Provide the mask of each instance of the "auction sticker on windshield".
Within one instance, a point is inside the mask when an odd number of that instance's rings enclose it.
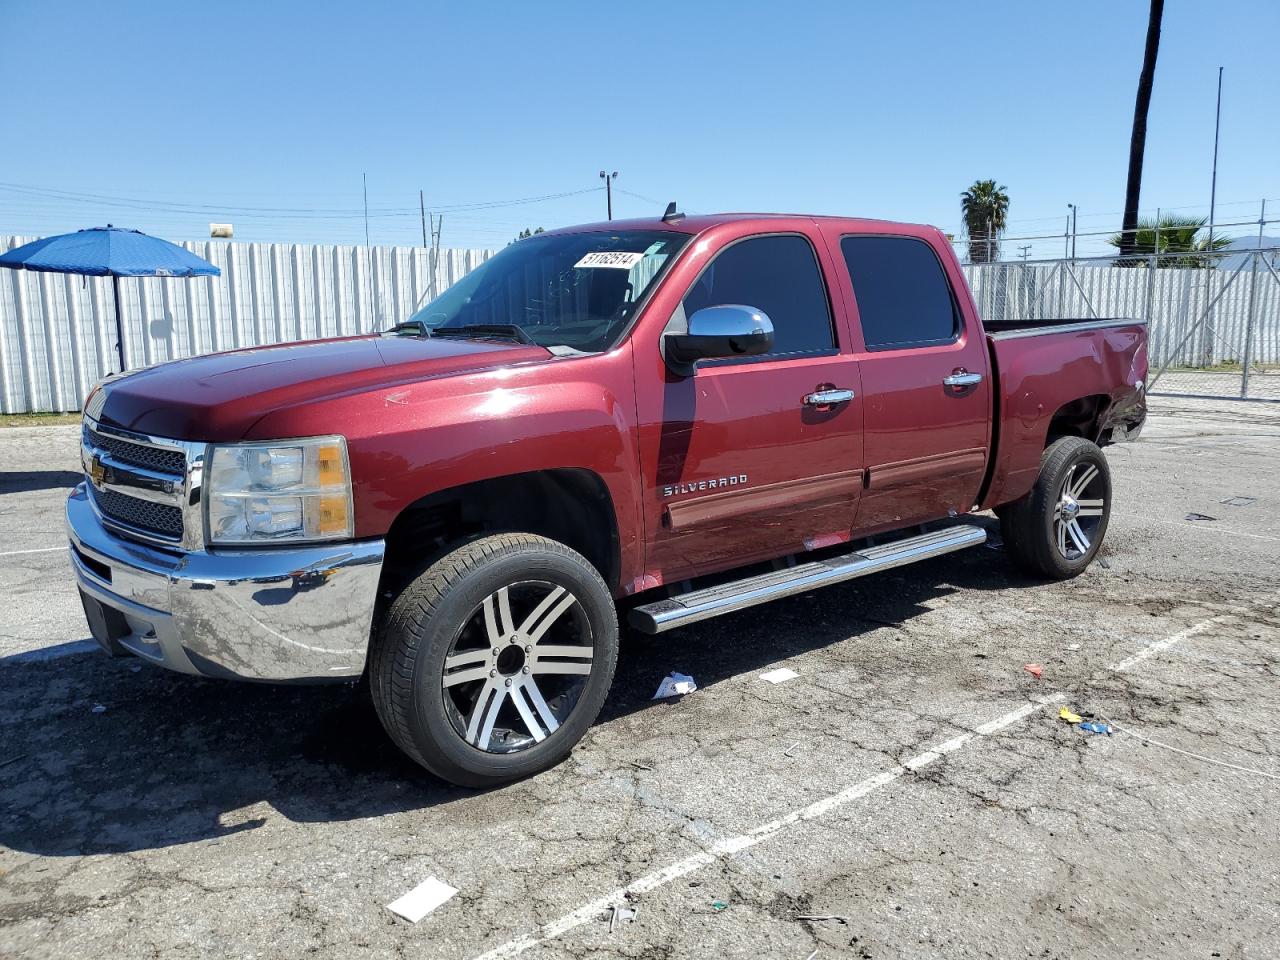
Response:
[[[599,251],[586,254],[574,265],[575,269],[594,268],[614,268],[630,270],[643,258],[644,254],[640,252],[612,251]]]

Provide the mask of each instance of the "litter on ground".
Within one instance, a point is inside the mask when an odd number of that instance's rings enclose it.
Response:
[[[779,668],[760,675],[760,679],[775,684],[796,678],[798,675],[795,671],[789,668]]]
[[[638,913],[638,909],[618,905],[614,905],[610,908],[609,927],[609,933],[614,933],[618,924],[624,922],[630,922],[634,921]]]
[[[1087,721],[1079,724],[1080,729],[1097,734],[1103,734],[1110,735],[1114,733],[1114,728],[1105,723],[1094,721]]]
[[[1233,496],[1218,501],[1224,505],[1237,506],[1246,506],[1256,502],[1256,498],[1244,496]]]
[[[1041,678],[1044,667],[1041,664],[1029,663],[1024,666],[1023,670],[1038,679]]]
[[[712,909],[717,912],[723,911],[728,907],[728,903],[720,900],[716,900],[711,903]]]
[[[1216,521],[1217,518],[1199,513],[1193,512],[1186,515],[1185,519],[1189,521]]]
[[[1083,722],[1083,718],[1078,714],[1074,712],[1067,706],[1060,707],[1059,716],[1060,719],[1072,724],[1078,724]]]
[[[96,704],[91,708],[91,713],[98,714],[106,713],[107,707],[101,704]]]
[[[396,900],[387,905],[387,909],[412,923],[416,923],[458,893],[457,889],[432,876]]]
[[[685,695],[697,691],[697,685],[692,677],[678,672],[674,672],[663,678],[653,698],[654,700]]]

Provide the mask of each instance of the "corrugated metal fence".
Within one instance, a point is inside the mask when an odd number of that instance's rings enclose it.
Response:
[[[1264,249],[1213,254],[1165,255],[1157,266],[1157,258],[1141,258],[1137,267],[1122,267],[1083,260],[967,265],[963,268],[983,318],[995,320],[1109,317],[1132,317],[1149,322],[1149,353],[1153,390],[1259,399],[1280,399],[1280,249]],[[1198,266],[1181,265],[1189,258],[1198,262]]]
[[[132,368],[213,351],[303,339],[372,332],[406,318],[425,297],[440,292],[494,253],[490,250],[440,250],[433,290],[430,249],[416,248],[198,242],[183,246],[223,268],[221,278],[121,280],[126,356]],[[983,316],[990,319],[1128,316],[1149,320],[1152,374],[1168,366],[1162,386],[1217,395],[1280,397],[1280,350],[1280,250],[1219,255],[1213,269],[1181,266],[1124,268],[1069,261],[967,265],[963,268]],[[113,300],[110,279],[0,270],[0,413],[78,410],[92,385],[116,366]],[[1,237],[0,252],[35,238]],[[1245,359],[1256,378],[1245,375]]]
[[[423,248],[189,242],[181,245],[222,268],[222,276],[190,279],[122,278],[120,282],[126,357],[130,368],[215,351],[304,339],[372,332],[406,318],[425,297],[442,291],[496,251],[480,249],[440,249],[433,292],[431,250]],[[117,366],[114,305],[110,279],[0,269],[0,413],[77,411],[94,383]],[[9,251],[35,237],[0,237],[0,252]]]

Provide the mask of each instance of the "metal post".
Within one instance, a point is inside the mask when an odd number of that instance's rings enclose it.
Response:
[[[987,218],[986,243],[986,254],[985,263],[992,263],[992,241],[993,227],[992,218]]]
[[[1241,399],[1247,399],[1252,355],[1252,343],[1254,326],[1256,315],[1258,273],[1258,262],[1262,255],[1263,233],[1265,222],[1265,209],[1266,203],[1265,198],[1262,202],[1259,220],[1258,249],[1252,256],[1250,295],[1245,330],[1245,339],[1242,362]]]
[[[1211,189],[1211,197],[1209,221],[1208,251],[1212,252],[1214,235],[1216,196],[1216,173],[1218,154],[1222,89],[1223,67],[1219,67],[1215,121],[1215,129],[1212,170]]]
[[[1153,304],[1154,298],[1155,272],[1158,267],[1158,257],[1159,247],[1158,243],[1160,211],[1157,207],[1155,226],[1155,239],[1148,262],[1147,301],[1146,316],[1149,342],[1154,331]],[[1169,335],[1172,331],[1163,331],[1165,335]]]
[[[1064,260],[1070,257],[1070,215],[1068,214],[1065,220],[1064,227]]]
[[[420,188],[420,213],[422,232],[423,246],[425,249],[428,245],[426,219],[424,197],[424,192]]]
[[[112,278],[115,312],[115,320],[117,336],[117,348],[121,373],[127,372],[127,366],[125,358],[124,333],[122,318],[119,282],[119,277],[113,274]]]

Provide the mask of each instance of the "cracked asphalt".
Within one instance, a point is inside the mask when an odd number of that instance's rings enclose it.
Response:
[[[1280,613],[1280,407],[1157,397],[1142,441],[1109,448],[1116,502],[1102,560],[1074,582],[1046,585],[1013,573],[999,548],[982,547],[652,638],[628,637],[606,711],[570,760],[539,778],[480,794],[446,786],[402,759],[351,689],[250,686],[195,680],[100,654],[88,639],[63,547],[61,502],[76,479],[75,427],[0,430],[0,957],[501,957],[1179,957],[1270,958],[1280,954],[1280,751],[1276,743]],[[415,926],[384,906],[433,874],[460,893]],[[1056,718],[1060,702],[1115,723],[1115,736],[1089,735]],[[694,675],[701,689],[677,702],[648,700],[671,669]],[[639,914],[610,933],[606,904],[627,901]],[[780,665],[800,676],[775,686],[757,678]],[[1022,667],[1043,664],[1039,681]]]

